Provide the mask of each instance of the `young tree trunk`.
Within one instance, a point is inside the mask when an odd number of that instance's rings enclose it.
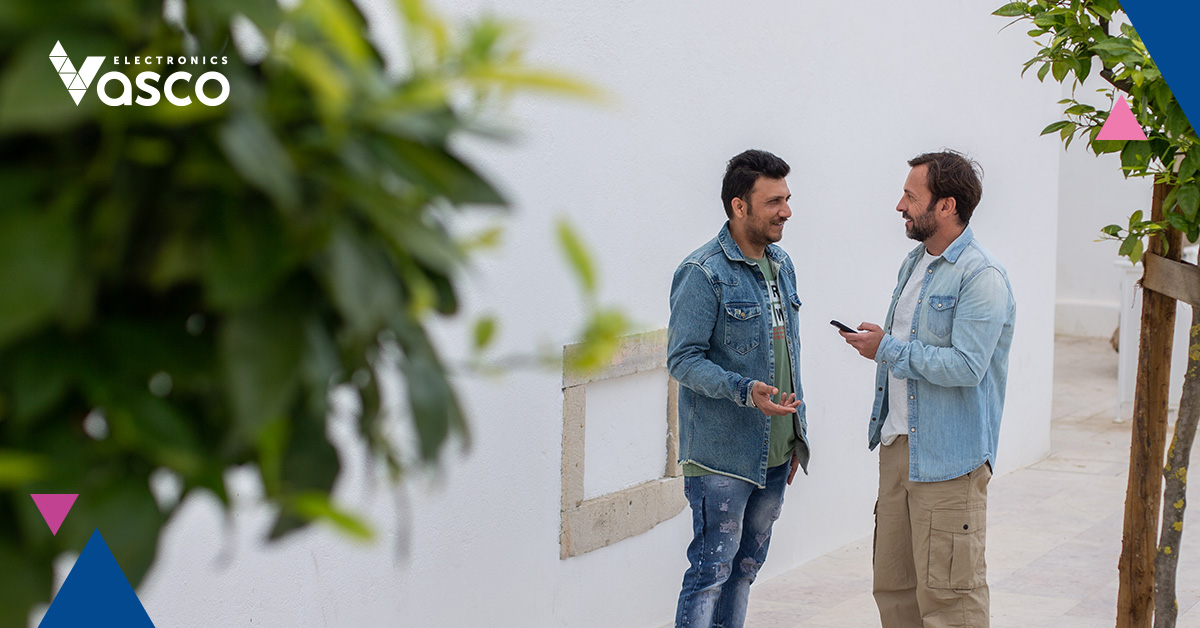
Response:
[[[1155,601],[1154,581],[1158,523],[1162,492],[1162,467],[1165,447],[1171,351],[1173,341],[1176,301],[1171,297],[1145,289],[1143,299],[1130,461],[1124,520],[1124,534],[1119,566],[1119,582],[1117,628],[1151,628]],[[1180,250],[1180,232],[1170,228],[1164,235],[1150,237],[1149,253],[1158,254],[1178,261]],[[1152,220],[1163,219],[1163,201],[1168,191],[1168,185],[1155,183],[1152,202]],[[1163,237],[1167,238],[1168,246],[1164,247]]]
[[[1189,331],[1188,362],[1176,425],[1165,468],[1165,488],[1163,502],[1163,521],[1155,564],[1156,580],[1155,628],[1175,628],[1178,611],[1175,581],[1186,503],[1186,475],[1200,414],[1200,307],[1193,306],[1191,327]]]

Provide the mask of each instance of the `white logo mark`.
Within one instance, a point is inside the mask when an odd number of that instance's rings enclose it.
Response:
[[[49,57],[55,69],[59,74],[72,97],[78,106],[84,94],[91,84],[105,58],[101,56],[89,56],[77,70],[66,54],[60,42],[57,42]]]

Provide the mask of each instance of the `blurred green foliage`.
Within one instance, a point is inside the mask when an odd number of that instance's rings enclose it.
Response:
[[[364,17],[350,0],[304,0],[287,9],[272,0],[193,0],[178,23],[166,20],[159,0],[5,0],[0,8],[0,564],[8,576],[0,590],[0,628],[24,626],[29,608],[50,598],[54,556],[80,550],[97,527],[135,586],[154,562],[158,534],[176,506],[157,504],[147,478],[163,468],[180,478],[183,494],[206,488],[228,505],[224,477],[230,468],[249,464],[260,471],[267,499],[279,509],[273,538],[322,519],[366,539],[371,531],[329,502],[329,492],[340,465],[325,433],[330,388],[350,381],[360,392],[363,409],[355,424],[375,455],[397,474],[410,463],[384,440],[373,363],[382,341],[397,344],[421,461],[433,462],[450,439],[468,439],[468,429],[444,365],[425,331],[428,317],[457,312],[457,275],[477,247],[496,241],[494,231],[460,243],[446,227],[449,216],[472,207],[505,205],[497,189],[451,149],[457,135],[485,131],[486,116],[516,90],[586,93],[579,83],[527,66],[509,28],[493,19],[451,26],[416,0],[398,1],[407,52],[393,71],[366,34]],[[47,56],[59,40],[77,68],[87,56],[107,56],[101,72],[220,71],[230,83],[230,98],[221,105],[106,107],[91,88],[77,106]],[[81,494],[60,534],[51,537],[28,495],[40,492]],[[227,56],[224,66],[114,66],[113,56]],[[230,24],[249,22],[261,36],[265,56],[247,63],[238,53]],[[496,322],[486,318],[475,325],[473,341],[482,348],[496,335]]]
[[[1125,176],[1152,176],[1172,187],[1163,205],[1165,220],[1155,222],[1145,220],[1142,210],[1131,215],[1128,226],[1108,225],[1102,231],[1103,236],[1123,241],[1118,253],[1137,263],[1144,251],[1144,237],[1172,226],[1184,233],[1192,243],[1200,237],[1200,151],[1194,149],[1197,143],[1196,133],[1134,28],[1129,24],[1118,0],[1023,0],[1006,3],[992,14],[1015,19],[1013,23],[1024,21],[1034,26],[1028,33],[1039,47],[1037,54],[1025,63],[1023,72],[1036,66],[1039,81],[1049,76],[1057,82],[1071,84],[1073,96],[1058,102],[1065,106],[1064,119],[1044,127],[1042,134],[1058,133],[1067,148],[1076,136],[1086,136],[1089,148],[1096,154],[1119,153]],[[1149,141],[1105,141],[1096,139],[1110,112],[1076,100],[1073,92],[1094,72],[1110,85],[1100,90],[1114,103],[1119,92],[1124,95]]]

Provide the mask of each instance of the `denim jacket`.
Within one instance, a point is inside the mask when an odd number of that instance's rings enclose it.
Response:
[[[769,296],[764,276],[756,263],[747,259],[731,236],[727,222],[716,237],[689,255],[676,270],[671,290],[667,364],[670,373],[679,383],[678,407],[681,463],[691,462],[714,472],[743,479],[762,487],[766,484],[771,419],[749,404],[750,387],[754,381],[774,382],[775,369]],[[766,254],[775,268],[785,312],[787,349],[791,358],[793,385],[797,400],[803,397],[800,376],[799,306],[794,268],[788,255],[777,245],[767,245]],[[793,414],[800,463],[807,474],[808,452],[804,404]]]
[[[1005,395],[1007,370],[1015,319],[1015,302],[1007,274],[997,260],[975,240],[969,227],[931,264],[922,282],[911,329],[891,330],[896,304],[918,260],[926,253],[923,243],[910,252],[902,265],[884,327],[886,332],[877,351],[876,391],[869,428],[869,448],[874,449],[880,442],[880,434],[888,412],[888,369],[897,377],[907,379],[909,419],[910,481],[941,481],[963,476],[986,462],[994,464]]]

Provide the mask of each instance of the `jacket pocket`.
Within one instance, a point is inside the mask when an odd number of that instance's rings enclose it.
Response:
[[[748,353],[759,345],[762,328],[761,318],[762,310],[758,303],[740,302],[725,303],[725,343],[728,348],[739,353]]]
[[[932,510],[929,546],[928,583],[929,588],[968,590],[986,584],[985,539],[986,509],[968,510]]]
[[[952,296],[931,296],[927,299],[929,303],[928,312],[928,328],[935,336],[944,337],[950,335],[953,325],[953,320],[956,298]]]

